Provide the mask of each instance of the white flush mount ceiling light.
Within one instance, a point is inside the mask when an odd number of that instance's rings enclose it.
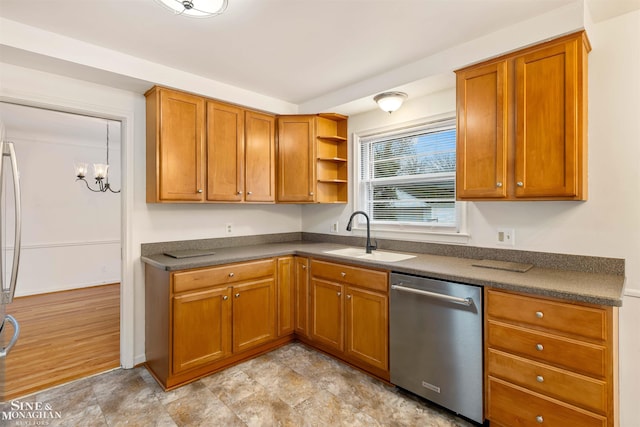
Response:
[[[377,95],[373,98],[374,100],[382,110],[391,114],[393,112],[399,109],[408,96],[405,92],[386,92]]]
[[[210,17],[222,14],[226,9],[228,4],[228,0],[155,0],[171,10],[176,14],[186,16],[198,18],[203,18]]]

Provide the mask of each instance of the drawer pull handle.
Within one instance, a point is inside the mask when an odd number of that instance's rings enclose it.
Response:
[[[538,319],[542,319],[544,316],[543,312],[539,311],[538,310],[535,314]]]
[[[234,277],[235,275],[232,271],[230,274],[229,272],[229,277]]]
[[[241,297],[240,296],[240,293],[236,293],[235,296],[237,298]]]
[[[537,382],[542,383],[544,382],[544,377],[540,375],[536,376],[536,378]]]
[[[539,416],[536,416],[536,422],[542,424],[544,421],[543,417],[541,415],[537,415]]]
[[[536,350],[541,351],[545,350],[544,349],[543,345],[541,344],[536,344]]]

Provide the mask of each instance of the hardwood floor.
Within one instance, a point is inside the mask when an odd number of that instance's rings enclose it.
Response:
[[[16,298],[12,304],[7,307],[8,314],[12,314],[19,322],[21,329],[20,338],[4,362],[4,372],[0,372],[0,379],[4,380],[4,387],[0,391],[0,400],[5,401],[73,380],[115,368],[120,365],[120,283],[46,294]]]

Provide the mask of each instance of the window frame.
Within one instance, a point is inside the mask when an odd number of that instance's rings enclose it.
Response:
[[[373,138],[396,137],[405,136],[444,126],[455,125],[456,121],[455,111],[436,116],[423,118],[418,120],[379,128],[353,132],[352,137],[353,144],[352,146],[354,163],[353,174],[353,196],[354,210],[366,211],[366,191],[361,178],[362,174],[361,141]],[[371,230],[375,230],[378,237],[398,238],[400,234],[410,234],[413,240],[423,240],[448,243],[465,244],[469,242],[469,235],[467,231],[467,206],[465,201],[455,200],[456,208],[456,226],[431,225],[427,223],[423,224],[391,223],[383,222],[371,223]],[[357,216],[353,229],[360,231],[366,230],[366,222],[362,216]],[[456,176],[454,171],[453,178],[455,183]]]

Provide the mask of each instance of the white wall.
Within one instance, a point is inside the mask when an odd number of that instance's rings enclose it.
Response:
[[[516,237],[514,249],[622,258],[626,260],[626,288],[623,306],[620,312],[621,426],[640,426],[640,409],[637,403],[640,399],[640,337],[636,329],[640,321],[640,170],[639,166],[640,152],[640,10],[598,23],[591,23],[588,33],[593,49],[589,56],[589,200],[585,202],[488,202],[468,203],[469,245],[496,248],[495,236],[497,227],[515,228]],[[350,132],[358,132],[411,121],[455,110],[455,93],[453,89],[408,101],[401,109],[391,115],[378,110],[350,117]],[[338,219],[340,223],[340,234],[348,234],[343,228],[354,206],[304,207],[303,230],[327,233],[331,223]],[[404,236],[411,240],[433,240],[428,236]]]
[[[6,126],[6,139],[14,143],[19,167],[22,196],[22,241],[21,264],[16,296],[29,295],[120,282],[120,196],[116,194],[101,194],[88,191],[83,183],[76,183],[73,168],[75,160],[104,163],[106,155],[106,122],[98,119],[0,103],[0,115]],[[112,183],[116,189],[120,187],[120,173],[119,122],[112,122],[110,126],[112,134],[110,140]],[[7,197],[7,214],[12,214],[14,209],[14,197]],[[8,245],[13,247],[13,235],[6,235]],[[77,130],[91,130],[78,136]]]

